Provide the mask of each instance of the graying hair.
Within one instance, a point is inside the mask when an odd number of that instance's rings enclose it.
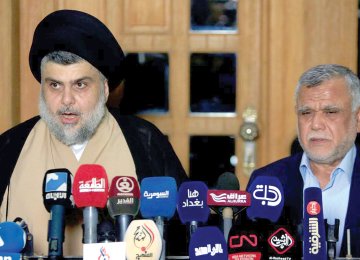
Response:
[[[299,92],[302,87],[315,87],[319,85],[328,80],[335,78],[344,78],[352,99],[352,111],[356,111],[360,106],[360,81],[357,75],[352,72],[349,68],[340,65],[334,64],[323,64],[311,68],[302,74],[297,84],[295,94],[295,102],[297,103]]]
[[[42,58],[40,67],[41,71],[41,75],[42,74],[44,66],[47,62],[53,62],[57,64],[66,65],[75,64],[86,60],[77,55],[73,53],[65,51],[55,51],[48,54]],[[106,77],[97,69],[98,72],[100,76],[100,81],[105,81]]]

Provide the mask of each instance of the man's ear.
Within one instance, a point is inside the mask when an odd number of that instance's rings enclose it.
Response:
[[[106,102],[108,100],[109,92],[108,80],[105,80],[104,85],[104,89],[105,87],[104,91]]]
[[[360,132],[360,108],[358,108],[356,113],[357,127],[357,132]]]

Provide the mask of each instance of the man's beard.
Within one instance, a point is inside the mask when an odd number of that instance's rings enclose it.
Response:
[[[298,139],[300,144],[300,145],[305,152],[309,158],[311,160],[319,164],[331,164],[335,162],[344,158],[346,154],[354,144],[357,132],[357,128],[356,126],[357,122],[355,118],[353,118],[347,134],[335,148],[331,150],[326,154],[321,155],[314,153],[305,147],[300,138]],[[298,137],[299,135],[299,127],[297,131],[298,133]]]
[[[57,110],[55,114],[50,111],[46,103],[42,89],[40,93],[39,104],[39,109],[40,115],[47,125],[51,133],[61,142],[68,146],[76,144],[81,144],[89,140],[93,135],[104,117],[105,113],[105,103],[106,103],[104,91],[101,91],[99,99],[96,105],[93,110],[86,114],[84,114],[68,105],[68,107],[64,106]],[[74,125],[73,124],[63,125],[57,120],[57,116],[65,112],[75,114],[80,117],[80,127],[76,130],[73,129]]]

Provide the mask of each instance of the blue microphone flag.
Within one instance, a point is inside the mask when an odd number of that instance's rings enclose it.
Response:
[[[178,203],[177,207],[180,220],[183,224],[188,223],[192,221],[206,222],[208,219],[210,213],[210,209],[207,204],[207,196],[208,188],[204,182],[198,181],[187,181],[189,182],[184,182],[180,185],[178,193]]]
[[[303,260],[312,259],[327,259],[326,244],[326,236],[324,219],[323,214],[322,196],[322,192],[320,188],[314,187],[309,187],[304,190],[304,203],[303,242]]]
[[[283,189],[282,185],[278,178],[271,176],[257,176],[248,188],[248,191],[251,195],[251,206],[247,208],[247,215],[251,220],[260,219],[266,219],[272,222],[277,222],[281,215],[284,206]]]
[[[21,251],[24,247],[26,243],[26,235],[24,231],[19,225],[14,222],[4,222],[0,223],[0,252],[3,253],[20,253]]]
[[[209,226],[205,227],[198,227],[191,237],[189,245],[189,255],[190,259],[202,259],[207,260],[211,259],[222,260],[228,260],[228,255],[226,242],[223,233],[217,227],[213,226]]]
[[[22,258],[22,257],[21,253],[14,253],[0,252],[0,259],[13,260],[21,260]]]
[[[140,200],[140,211],[143,217],[146,218],[159,217],[157,216],[163,217],[169,219],[175,214],[177,197],[177,186],[176,181],[173,177],[163,176],[157,177],[150,177],[144,178],[141,182],[140,189],[141,193]]]
[[[47,171],[44,178],[43,185],[43,198],[44,204],[47,210],[50,211],[53,205],[62,205],[66,208],[70,208],[73,207],[73,201],[71,191],[72,183],[71,174],[69,170],[62,168],[60,169],[52,169]]]

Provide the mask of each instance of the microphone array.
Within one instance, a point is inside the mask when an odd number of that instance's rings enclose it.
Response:
[[[106,171],[100,164],[84,164],[79,167],[74,176],[66,169],[52,169],[45,173],[43,185],[43,199],[45,207],[50,213],[48,228],[48,259],[62,259],[65,224],[65,210],[76,207],[83,210],[83,259],[89,259],[94,257],[132,260],[145,259],[165,259],[166,249],[165,223],[174,217],[175,213],[188,231],[185,240],[178,243],[186,243],[190,259],[227,259],[231,260],[248,259],[316,259],[335,259],[339,223],[330,226],[323,217],[321,190],[317,188],[307,188],[304,192],[304,208],[303,229],[299,232],[298,227],[292,224],[289,218],[285,218],[284,193],[281,182],[274,176],[258,176],[245,191],[240,191],[240,186],[235,175],[231,173],[225,173],[220,176],[214,189],[210,189],[201,181],[185,181],[178,188],[174,178],[165,176],[143,178],[140,184],[133,176],[117,176],[112,179],[110,187]],[[26,236],[22,227],[14,222],[2,222],[0,226],[0,256],[10,256],[14,259],[19,259],[26,243]],[[211,210],[222,217],[220,227],[207,225]],[[98,222],[98,209],[106,208],[113,221]]]

